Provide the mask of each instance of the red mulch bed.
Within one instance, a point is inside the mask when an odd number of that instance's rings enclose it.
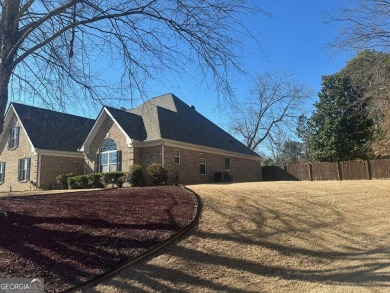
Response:
[[[8,217],[0,219],[0,278],[23,277],[42,277],[45,282],[45,292],[59,292],[72,288],[106,273],[121,264],[126,262],[174,235],[193,220],[196,214],[197,201],[194,195],[180,187],[165,186],[163,187],[128,188],[95,191],[35,196],[25,196],[0,198],[0,209],[7,211]]]

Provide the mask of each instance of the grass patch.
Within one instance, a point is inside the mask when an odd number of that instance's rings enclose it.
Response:
[[[188,186],[199,194],[203,202],[203,210],[198,227],[192,231],[190,236],[177,244],[166,249],[164,253],[125,270],[116,276],[94,288],[98,292],[122,292],[127,290],[131,292],[347,292],[388,292],[390,284],[390,181],[331,181],[327,182],[269,182]]]

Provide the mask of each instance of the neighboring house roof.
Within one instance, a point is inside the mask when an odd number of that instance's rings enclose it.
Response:
[[[253,156],[259,156],[259,155],[199,113],[192,107],[188,105],[172,94],[168,94],[151,99],[140,106],[136,108],[128,110],[128,114],[133,115],[135,114],[142,117],[146,132],[147,140],[166,139],[210,147]],[[126,130],[126,118],[117,121],[130,137],[136,139],[131,133]],[[125,117],[127,112],[123,111],[119,117]],[[110,107],[110,111],[114,110]],[[123,125],[120,121],[123,121]]]
[[[78,150],[94,124],[95,120],[45,109],[25,105],[16,103],[11,103],[10,107],[13,107],[25,130],[34,148],[41,149],[61,151],[78,151]]]

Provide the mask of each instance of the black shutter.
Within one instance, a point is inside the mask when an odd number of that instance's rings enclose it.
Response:
[[[12,148],[11,147],[12,133],[12,128],[8,130],[8,149]]]
[[[25,179],[26,181],[30,180],[30,172],[31,158],[26,158],[27,162],[26,178]]]
[[[18,174],[17,181],[21,181],[21,177],[22,167],[21,168],[22,159],[18,159]]]
[[[99,173],[100,171],[100,154],[98,154],[100,153],[96,154],[95,162],[95,166],[94,167],[95,173]]]
[[[122,152],[123,151],[119,150],[117,152],[117,171],[122,171],[122,163],[121,165],[122,159]]]

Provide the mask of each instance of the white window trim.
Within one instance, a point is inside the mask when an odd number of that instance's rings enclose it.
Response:
[[[2,184],[6,181],[4,179],[5,177],[5,162],[0,162],[0,184]]]
[[[204,158],[204,162],[202,163],[199,161],[199,170],[200,174],[201,175],[203,176],[207,174],[207,163],[206,154],[204,153],[200,153],[199,155],[199,159],[200,161],[200,159],[203,154]],[[201,173],[200,170],[201,172],[200,168],[200,165],[204,165],[204,168],[205,172],[203,173]]]
[[[8,138],[8,142],[9,150],[13,150],[18,148],[19,144],[20,127],[17,122],[10,130],[9,136]]]
[[[224,161],[224,165],[225,171],[231,171],[231,165],[232,161],[230,157],[225,157]],[[229,159],[229,168],[226,168],[226,160]]]
[[[27,157],[26,158],[22,158],[18,163],[20,162],[20,166],[18,168],[18,172],[20,172],[20,174],[18,174],[19,180],[19,182],[24,183],[29,182],[31,173],[31,158]]]
[[[177,164],[181,164],[181,153],[180,149],[174,149],[174,163]],[[178,162],[176,162],[176,158],[178,158]],[[178,155],[176,155],[176,150],[178,153]]]
[[[118,152],[117,150],[114,150],[110,151],[106,151],[101,153],[100,156],[100,167],[99,165],[100,172],[109,172],[113,172],[117,171],[118,165],[118,161],[117,163],[118,158],[116,157],[115,163],[110,163],[110,158],[115,152],[116,156],[118,156]],[[102,155],[107,155],[107,164],[103,164],[102,161]],[[103,171],[103,166],[107,166],[108,167],[108,171]],[[115,170],[113,170],[111,171],[111,166],[114,166],[115,164]]]

